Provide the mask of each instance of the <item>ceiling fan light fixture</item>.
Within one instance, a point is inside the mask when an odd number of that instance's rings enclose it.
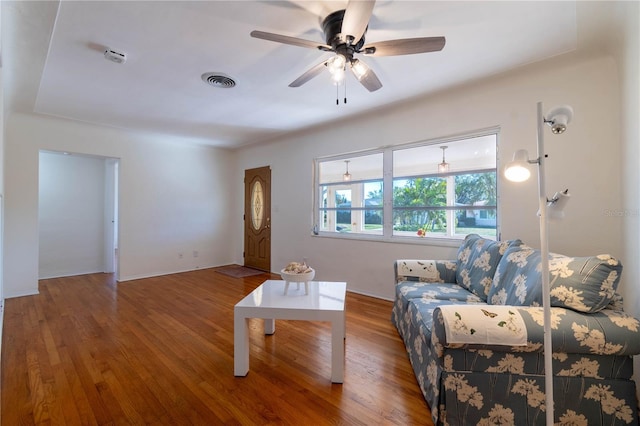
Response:
[[[359,81],[361,81],[366,75],[369,72],[370,68],[363,62],[357,59],[354,59],[351,63],[351,67],[354,74]]]
[[[345,75],[344,69],[338,69],[331,72],[331,78],[334,83],[334,84],[338,85],[342,83],[344,81]]]
[[[336,55],[329,59],[327,63],[327,65],[329,69],[332,73],[338,70],[344,70],[344,68],[346,64],[346,59],[344,55],[340,54],[336,54]]]
[[[337,85],[343,81],[345,77],[345,71],[346,59],[344,55],[340,54],[337,54],[331,58],[327,62],[327,67],[330,72],[332,81]]]

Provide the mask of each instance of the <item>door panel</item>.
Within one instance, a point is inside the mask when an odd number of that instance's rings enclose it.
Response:
[[[271,234],[270,203],[271,168],[267,167],[245,170],[244,225],[244,265],[266,271],[270,271],[270,238]]]

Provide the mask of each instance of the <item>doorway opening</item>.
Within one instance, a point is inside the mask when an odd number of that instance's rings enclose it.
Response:
[[[118,186],[119,160],[115,158],[51,151],[40,151],[39,158],[39,279],[103,272],[118,274]]]

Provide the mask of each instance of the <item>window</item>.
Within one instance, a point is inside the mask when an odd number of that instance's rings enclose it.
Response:
[[[322,161],[318,162],[319,176],[319,212],[318,222],[320,231],[329,232],[383,235],[383,181],[382,152],[358,157],[352,157],[347,160],[343,159]],[[344,176],[348,168],[352,180],[346,181]]]
[[[497,129],[469,136],[392,147],[375,152],[317,160],[317,187],[316,229],[318,233],[331,235],[335,233],[386,239],[404,238],[415,239],[428,239],[437,238],[460,239],[470,233],[476,233],[488,238],[497,238],[497,184],[496,167]],[[344,180],[348,169],[350,180]],[[446,168],[438,167],[446,162]]]

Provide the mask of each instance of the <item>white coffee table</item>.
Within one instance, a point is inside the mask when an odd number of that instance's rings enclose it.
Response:
[[[249,318],[264,318],[265,334],[269,335],[275,333],[275,319],[319,321],[331,321],[332,331],[331,381],[335,383],[343,383],[344,375],[345,304],[346,288],[346,282],[322,282],[310,281],[307,295],[303,289],[290,289],[287,295],[284,294],[285,281],[277,280],[267,280],[234,306],[234,376],[247,376],[249,369]]]

